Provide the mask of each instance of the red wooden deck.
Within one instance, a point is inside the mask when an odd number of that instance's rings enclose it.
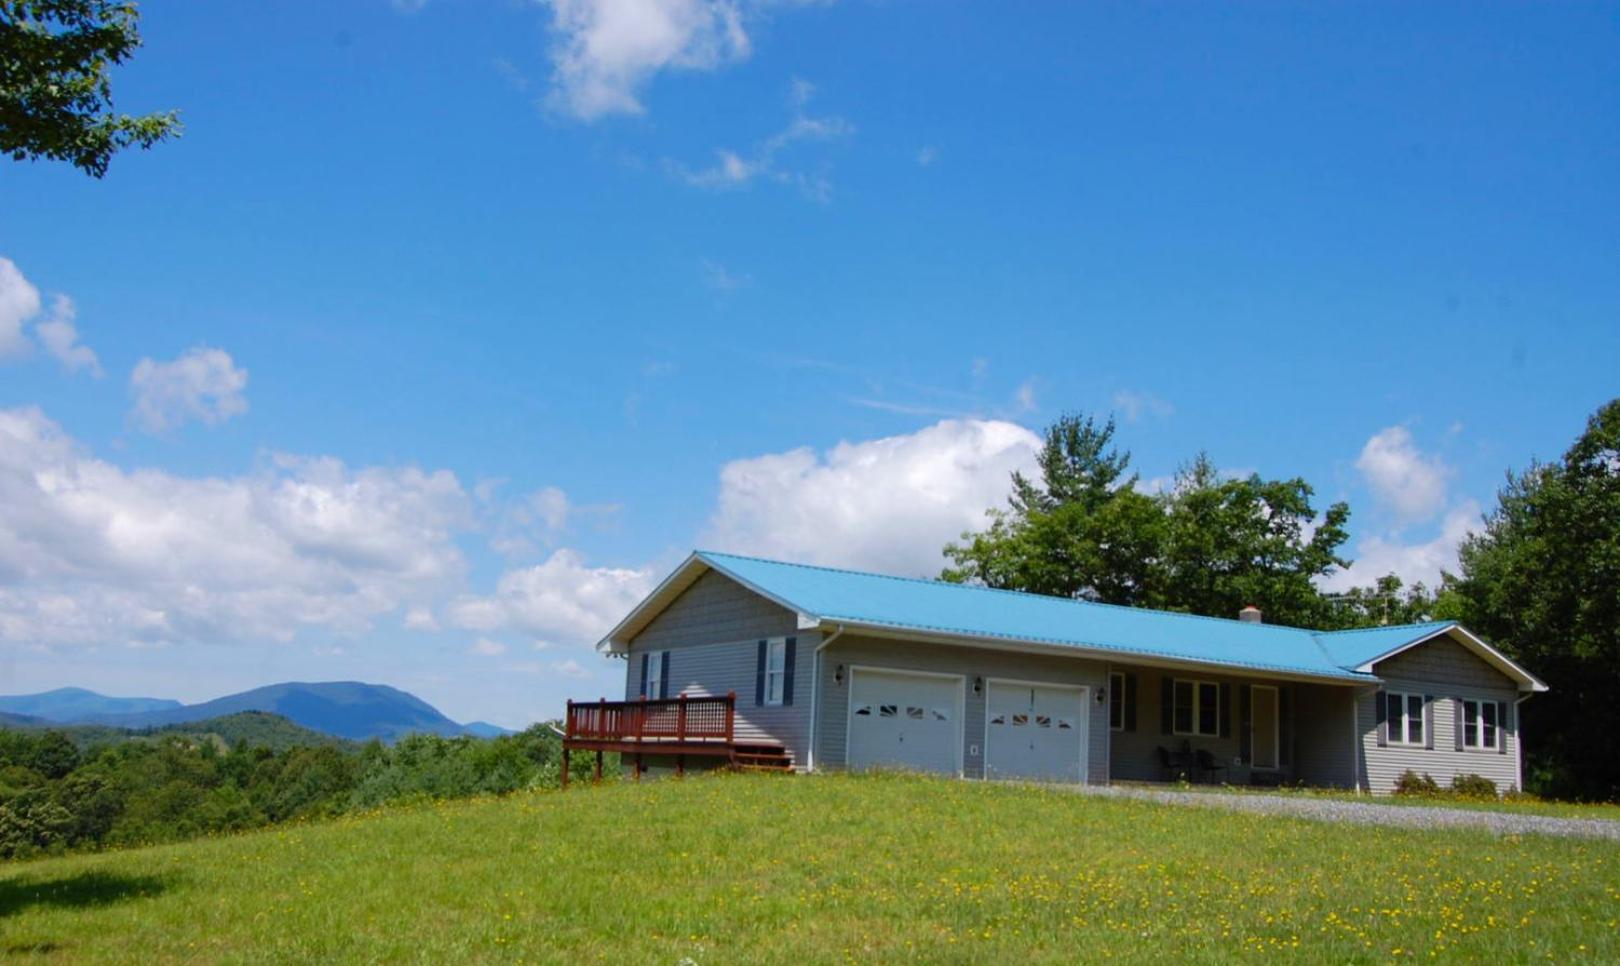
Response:
[[[604,751],[633,757],[636,777],[641,777],[643,755],[675,756],[677,773],[683,773],[687,756],[723,757],[731,764],[785,769],[792,765],[781,746],[736,742],[735,732],[736,697],[734,691],[722,697],[690,697],[684,694],[672,699],[640,699],[629,701],[568,702],[563,745],[562,785],[566,788],[572,751],[595,752],[594,777],[600,781]]]

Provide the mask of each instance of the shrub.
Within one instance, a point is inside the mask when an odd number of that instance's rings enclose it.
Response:
[[[1485,799],[1494,800],[1498,797],[1495,783],[1482,776],[1475,774],[1462,774],[1453,778],[1451,789],[1452,793],[1460,798],[1473,799]]]
[[[1396,779],[1394,790],[1395,795],[1412,796],[1437,796],[1441,793],[1441,789],[1437,782],[1427,773],[1420,775],[1409,768]]]

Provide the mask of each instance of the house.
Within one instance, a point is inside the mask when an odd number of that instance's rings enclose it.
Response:
[[[599,651],[626,659],[625,700],[569,703],[569,749],[622,752],[634,773],[731,761],[808,771],[891,766],[960,776],[1098,783],[1186,778],[1239,784],[1293,782],[1387,792],[1408,768],[1447,784],[1456,774],[1481,774],[1503,789],[1523,787],[1518,706],[1545,684],[1454,621],[1324,633],[1264,623],[1253,607],[1233,619],[1211,618],[706,552],[693,553],[599,643]]]

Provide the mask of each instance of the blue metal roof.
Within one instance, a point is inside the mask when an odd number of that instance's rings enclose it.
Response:
[[[1051,645],[1353,681],[1375,681],[1375,676],[1353,670],[1366,660],[1435,633],[1444,623],[1395,626],[1355,632],[1319,633],[1303,629],[1097,603],[921,579],[904,578],[702,551],[696,557],[732,578],[800,612],[826,622]]]

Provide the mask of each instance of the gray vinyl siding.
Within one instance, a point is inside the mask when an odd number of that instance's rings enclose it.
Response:
[[[820,636],[816,631],[796,631],[796,615],[711,570],[692,585],[630,642],[626,676],[625,699],[635,699],[641,692],[641,654],[650,651],[668,650],[668,692],[671,697],[684,693],[690,696],[722,696],[733,690],[737,696],[736,741],[779,744],[788,750],[797,769],[807,765],[811,700],[812,658]],[[792,705],[760,706],[755,704],[759,639],[795,637],[794,692]]]
[[[1295,765],[1292,776],[1294,780],[1313,787],[1354,787],[1356,780],[1356,730],[1353,707],[1360,689],[1354,686],[1295,684]]]
[[[1107,705],[1096,700],[1097,691],[1106,688],[1106,666],[1101,662],[1081,658],[1028,654],[965,646],[865,637],[852,633],[841,636],[822,653],[820,680],[821,703],[816,768],[841,768],[845,762],[848,714],[849,666],[865,666],[963,675],[963,763],[965,776],[979,779],[984,773],[985,710],[988,693],[973,694],[974,678],[1004,678],[1045,683],[1087,686],[1087,774],[1089,783],[1107,782],[1108,744]],[[841,685],[834,679],[838,665],[846,666],[846,681]]]
[[[1429,775],[1444,787],[1460,774],[1477,774],[1494,781],[1499,791],[1517,786],[1520,749],[1516,702],[1519,696],[1515,683],[1451,638],[1435,639],[1373,666],[1373,670],[1384,682],[1380,689],[1434,696],[1434,745],[1433,749],[1396,745],[1378,746],[1376,693],[1372,688],[1358,694],[1357,711],[1363,758],[1360,779],[1374,793],[1391,793],[1397,778],[1406,770]],[[1494,749],[1455,750],[1455,703],[1463,698],[1507,703],[1508,726],[1505,730],[1506,754]]]
[[[1291,737],[1290,747],[1281,753],[1288,763],[1263,774],[1285,780],[1302,780],[1313,784],[1347,786],[1353,781],[1353,744],[1350,687],[1284,682],[1258,677],[1243,677],[1196,671],[1179,671],[1113,664],[1111,671],[1135,675],[1137,687],[1135,728],[1111,732],[1110,778],[1122,781],[1163,781],[1167,777],[1160,767],[1158,749],[1177,750],[1185,743],[1193,750],[1207,750],[1227,771],[1214,777],[1237,785],[1252,782],[1257,773],[1243,755],[1241,686],[1250,684],[1290,689],[1289,720],[1279,738]],[[1167,678],[1226,684],[1230,701],[1222,711],[1228,722],[1228,737],[1165,733],[1162,722],[1162,681]]]

